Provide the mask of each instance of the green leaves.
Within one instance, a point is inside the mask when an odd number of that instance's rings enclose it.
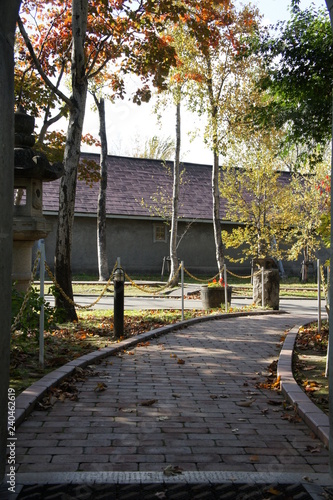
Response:
[[[326,10],[316,10],[312,7],[303,11],[298,8],[294,8],[291,21],[279,23],[275,26],[276,34],[274,38],[267,32],[261,32],[260,51],[268,74],[259,80],[259,87],[270,97],[270,101],[264,103],[255,112],[256,119],[264,126],[268,124],[278,128],[286,125],[289,139],[297,143],[306,143],[310,148],[313,142],[321,144],[325,143],[330,139],[331,131],[331,113],[333,66],[333,38],[329,18]]]

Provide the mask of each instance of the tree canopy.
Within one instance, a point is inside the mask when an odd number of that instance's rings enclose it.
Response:
[[[333,37],[329,17],[325,9],[315,10],[313,6],[305,10],[301,10],[298,6],[294,5],[290,21],[280,22],[275,26],[275,34],[271,35],[271,27],[265,31],[261,31],[257,50],[262,56],[265,67],[266,73],[259,81],[259,86],[264,92],[261,106],[256,106],[255,111],[256,120],[264,127],[284,128],[286,135],[285,143],[300,144],[306,145],[312,154],[318,154],[318,145],[324,145],[330,140],[331,132],[332,83],[333,77]]]
[[[289,223],[287,218],[285,209],[287,200],[291,197],[289,183],[283,179],[283,173],[279,172],[275,152],[276,146],[269,135],[260,134],[255,136],[245,144],[241,142],[225,164],[220,188],[227,207],[226,218],[237,226],[230,231],[223,231],[223,238],[226,248],[241,249],[240,255],[230,260],[241,262],[251,258],[282,257],[282,251],[281,244],[283,243],[285,230]],[[234,165],[240,167],[235,169]]]

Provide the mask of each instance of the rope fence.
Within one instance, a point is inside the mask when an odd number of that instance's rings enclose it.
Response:
[[[130,285],[144,293],[155,296],[159,295],[166,290],[174,286],[179,277],[179,274],[182,270],[182,280],[184,272],[192,279],[198,282],[208,285],[215,280],[221,274],[219,273],[209,279],[202,279],[192,274],[189,270],[185,268],[183,261],[179,266],[171,279],[164,285],[156,290],[152,291],[153,284],[149,285],[141,285],[137,283],[125,272],[124,273],[126,279]],[[68,296],[59,284],[46,262],[44,262],[46,272],[55,287],[66,301],[73,306],[82,310],[88,310],[95,306],[102,298],[113,284],[114,273],[118,265],[118,261],[116,261],[109,278],[98,297],[91,303],[87,305],[82,305],[77,303]],[[33,265],[32,276],[30,281],[20,309],[11,327],[11,332],[15,331],[20,321],[23,316],[33,289],[38,267],[41,259],[41,253],[39,249]],[[250,275],[239,275],[225,268],[225,278],[227,274],[238,279],[251,279],[262,272],[261,268]],[[328,282],[325,281],[324,274],[324,266],[319,266],[321,281],[321,285],[326,301],[328,296]]]
[[[113,278],[114,272],[117,267],[117,262],[116,262],[108,280],[101,293],[91,304],[85,305],[84,306],[77,303],[70,298],[64,291],[57,281],[55,277],[51,271],[48,265],[45,263],[45,268],[50,278],[54,285],[61,294],[66,301],[73,306],[78,308],[81,309],[89,309],[98,303],[105,294],[107,291],[110,285]]]

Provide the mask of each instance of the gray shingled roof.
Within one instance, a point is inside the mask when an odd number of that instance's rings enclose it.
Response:
[[[109,216],[119,217],[123,216],[141,218],[152,217],[147,207],[141,205],[142,198],[148,206],[152,204],[152,199],[162,185],[171,197],[172,191],[172,176],[167,174],[166,166],[172,170],[173,162],[166,162],[165,166],[160,160],[109,156],[107,160],[108,176],[106,211]],[[183,163],[181,167],[185,169],[184,182],[180,189],[180,216],[186,219],[212,220],[211,165]],[[84,181],[78,181],[76,197],[75,212],[82,214],[96,214],[98,197],[99,183],[94,183],[91,188]],[[44,211],[51,212],[58,211],[58,197],[60,180],[43,184],[43,203]],[[80,157],[99,162],[99,154],[82,153]],[[221,198],[221,219],[225,219],[225,204]]]

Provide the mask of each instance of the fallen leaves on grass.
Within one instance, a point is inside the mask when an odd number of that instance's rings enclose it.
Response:
[[[303,350],[309,350],[309,349],[317,351],[326,351],[327,347],[328,333],[328,325],[324,323],[322,326],[321,332],[319,332],[316,324],[312,323],[301,328],[298,333],[295,344],[298,349]]]
[[[302,385],[303,385],[305,391],[308,392],[314,392],[320,390],[320,389],[322,385],[313,380],[309,381],[308,380],[304,381]]]

